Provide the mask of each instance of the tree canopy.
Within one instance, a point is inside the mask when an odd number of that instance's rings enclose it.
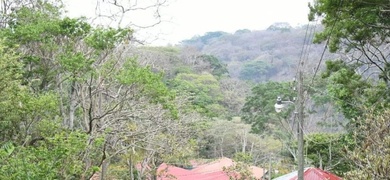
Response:
[[[238,162],[236,167],[224,169],[232,177],[238,177],[236,173],[240,171],[243,178],[251,178],[247,173],[249,165],[272,166],[286,173],[296,168],[296,131],[297,125],[294,99],[297,95],[294,89],[295,83],[289,81],[295,74],[302,46],[311,48],[312,55],[307,56],[304,85],[305,109],[304,122],[306,164],[322,167],[335,173],[360,179],[385,179],[388,173],[388,132],[384,129],[388,126],[390,91],[389,72],[389,3],[383,0],[351,1],[316,0],[310,7],[310,20],[321,19],[322,25],[314,40],[317,45],[304,41],[305,30],[315,26],[292,27],[282,23],[276,23],[263,31],[241,29],[232,34],[220,31],[210,32],[183,42],[178,46],[154,47],[140,44],[134,32],[141,27],[134,24],[125,25],[124,14],[140,9],[131,1],[98,1],[100,6],[109,5],[121,11],[107,15],[101,10],[97,18],[111,18],[118,26],[109,26],[93,23],[84,17],[66,18],[63,1],[59,0],[4,0],[0,10],[0,126],[0,179],[87,179],[98,176],[108,179],[154,179],[159,164],[166,163],[189,168],[193,159],[228,157]],[[289,101],[287,108],[279,114],[275,112],[274,105],[278,96],[284,101]],[[155,10],[164,5],[167,1],[149,1],[153,5],[145,7]],[[311,68],[323,66],[320,76],[312,77]],[[322,54],[324,43],[333,55]],[[317,64],[317,59],[327,59],[325,63]],[[156,17],[158,25],[160,17]]]

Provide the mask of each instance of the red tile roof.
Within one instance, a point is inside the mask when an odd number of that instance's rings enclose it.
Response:
[[[206,173],[196,172],[192,172],[192,170],[188,170],[181,168],[173,166],[168,165],[164,164],[160,165],[157,171],[158,173],[158,180],[173,180],[171,179],[183,180],[229,180],[229,177],[222,171],[210,172]]]
[[[219,171],[223,170],[224,167],[228,167],[234,165],[233,160],[232,160],[228,158],[222,158],[217,160],[206,164],[200,165],[196,167],[192,170],[194,172],[205,173]]]
[[[341,178],[336,175],[318,168],[313,168],[313,167],[311,168],[306,168],[304,171],[304,179],[313,180],[340,180],[343,178]],[[284,175],[273,180],[296,180],[298,179],[297,175],[297,171],[294,171],[294,172]]]
[[[229,177],[223,170],[224,167],[228,167],[234,165],[234,163],[231,159],[227,158],[221,158],[221,159],[205,164],[200,165],[191,170],[189,170],[169,165],[164,163],[160,165],[157,171],[158,173],[158,180],[167,180],[171,179],[184,180],[229,180]],[[264,170],[260,168],[252,166],[251,168],[255,177],[259,179],[263,176]]]

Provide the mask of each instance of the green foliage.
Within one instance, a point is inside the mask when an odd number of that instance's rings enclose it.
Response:
[[[219,114],[223,109],[218,103],[223,99],[218,81],[213,75],[206,73],[198,75],[197,74],[193,74],[179,73],[174,80],[170,83],[177,92],[181,95],[185,96],[189,96],[193,107],[196,111],[204,114],[211,117],[216,117],[224,114]],[[218,109],[218,111],[212,111]]]
[[[243,120],[252,125],[252,130],[257,133],[258,133],[270,130],[269,124],[274,124],[278,121],[271,115],[276,113],[274,106],[276,102],[276,98],[281,95],[284,99],[282,100],[289,100],[293,99],[294,95],[293,94],[293,90],[289,87],[289,83],[283,82],[268,82],[266,83],[261,83],[252,88],[252,94],[247,97],[245,104],[242,110],[243,114]],[[281,113],[281,117],[285,118],[292,112],[287,109],[286,111]],[[290,109],[294,106],[290,106]]]
[[[127,38],[132,32],[132,30],[128,29],[115,29],[111,28],[105,29],[101,28],[97,28],[90,34],[86,38],[86,43],[90,46],[97,50],[102,50],[111,49],[120,44],[117,42],[121,42]]]
[[[223,167],[223,171],[228,175],[230,180],[255,180],[256,178],[253,174],[250,167],[247,163],[239,162],[235,162],[235,164],[231,166],[227,167]]]
[[[30,146],[11,146],[15,149],[9,153],[4,154],[3,152],[10,152],[9,148],[4,148],[0,149],[0,179],[69,179],[80,178],[83,171],[83,165],[81,160],[80,153],[85,149],[87,137],[85,134],[78,132],[64,132],[50,137],[43,137]]]
[[[380,114],[375,113],[375,109],[371,108],[365,111],[368,112],[358,119],[363,124],[353,131],[352,139],[356,146],[352,151],[348,151],[348,158],[353,162],[354,168],[350,172],[345,175],[345,179],[387,179],[390,175],[390,163],[389,165],[390,157],[390,140],[389,135],[390,131],[389,127],[390,119],[390,110],[388,109]]]
[[[12,18],[16,18],[15,22],[11,22],[10,29],[4,29],[2,30],[5,36],[9,37],[9,40],[16,41],[20,44],[26,44],[32,42],[36,42],[49,43],[53,41],[52,38],[64,36],[73,40],[76,40],[76,38],[82,37],[89,33],[92,27],[82,18],[76,19],[72,19],[67,17],[62,19],[55,12],[49,11],[37,11],[33,9],[26,7],[22,7]]]
[[[251,128],[250,125],[240,121],[238,117],[231,120],[215,119],[212,121],[206,121],[207,126],[202,126],[197,134],[199,139],[199,156],[206,158],[217,158],[222,156],[231,158],[237,161],[248,163],[253,162],[260,163],[264,161],[263,155],[280,151],[282,145],[279,139],[273,138],[272,135],[259,137],[261,136],[250,132]]]
[[[92,69],[92,67],[91,66],[94,61],[90,59],[87,59],[84,54],[80,52],[74,53],[69,52],[65,54],[61,54],[59,58],[59,61],[64,71],[71,72],[71,73],[74,77],[76,74],[84,74]]]
[[[319,43],[325,41],[329,42],[329,50],[332,52],[341,51],[343,50],[347,53],[351,52],[349,56],[353,58],[344,59],[347,62],[361,62],[358,67],[366,69],[365,72],[379,71],[379,76],[371,77],[369,79],[380,79],[385,80],[388,86],[390,81],[389,70],[387,63],[387,57],[389,56],[389,52],[385,49],[388,44],[389,36],[388,26],[390,26],[388,1],[384,0],[355,1],[351,0],[339,1],[327,0],[316,0],[313,5],[310,5],[310,12],[309,16],[311,20],[314,20],[316,16],[322,17],[322,23],[325,27],[324,31],[316,34],[315,42]],[[355,56],[356,52],[362,53]],[[351,65],[355,66],[356,64]]]
[[[58,106],[56,102],[56,96],[50,93],[34,96],[28,92],[28,88],[21,85],[22,75],[23,69],[22,65],[18,60],[19,56],[16,55],[14,50],[10,48],[5,48],[1,43],[0,48],[0,70],[2,73],[0,77],[2,84],[0,94],[0,125],[1,137],[2,141],[0,151],[0,179],[47,179],[58,178],[57,172],[67,169],[63,163],[59,159],[68,158],[67,154],[60,157],[56,152],[56,148],[46,146],[46,147],[35,144],[34,142],[41,138],[44,132],[39,130],[39,124],[49,124],[46,120],[44,123],[42,119],[48,119],[56,116]],[[24,146],[18,145],[23,142],[30,145]],[[55,141],[48,140],[48,142],[55,143],[64,141]],[[53,131],[53,127],[44,131]],[[59,147],[67,149],[70,147]],[[70,168],[77,168],[76,165]],[[26,124],[24,127],[20,124]],[[53,136],[44,136],[48,138]],[[76,170],[68,170],[73,172]],[[72,163],[76,163],[71,160]]]
[[[17,61],[18,56],[14,53],[13,49],[8,49],[4,47],[1,40],[0,47],[0,70],[1,74],[0,79],[1,82],[0,87],[0,120],[1,136],[0,136],[3,140],[15,131],[17,131],[15,125],[21,121],[18,116],[20,109],[19,105],[21,97],[21,93],[25,92],[25,89],[21,86],[22,68],[22,64]]]
[[[160,52],[168,54],[175,55],[179,53],[180,53],[180,49],[176,47],[166,46],[160,46],[156,47],[152,46],[144,46],[146,47],[142,47],[142,49],[146,49],[147,50]]]
[[[193,42],[199,40],[203,43],[206,43],[214,39],[224,35],[225,34],[227,33],[221,31],[217,31],[215,32],[209,32],[205,33],[203,36],[195,37],[194,37],[190,40],[186,40],[189,42]]]
[[[275,23],[268,27],[267,30],[270,31],[275,31],[286,32],[290,32],[290,31],[292,28],[290,24],[285,22],[278,22],[280,23]]]
[[[14,13],[12,13],[10,18],[14,20],[9,22],[10,28],[2,29],[2,30],[6,37],[17,41],[21,44],[33,41],[51,40],[49,38],[53,38],[52,34],[59,34],[61,30],[57,23],[58,23],[59,19],[58,7],[56,7],[49,3],[45,3],[41,4],[43,6],[42,9],[35,9],[27,7],[22,7]],[[45,33],[50,32],[52,33]]]
[[[388,17],[388,0],[382,0],[359,1],[349,0],[339,1],[329,0],[316,0],[310,7],[309,19],[314,20],[316,15],[317,16],[323,17],[322,22],[325,26],[325,30],[316,35],[316,42],[320,42],[326,40],[330,35],[329,49],[333,52],[340,48],[343,39],[349,39],[348,45],[350,46],[357,47],[366,43],[373,43],[372,41],[380,42],[385,40],[386,35],[388,38],[388,32],[387,28],[390,24],[390,21]]]
[[[226,66],[215,57],[210,55],[196,56],[196,60],[201,60],[199,67],[211,73],[191,74],[196,70],[183,68],[183,62],[174,68],[179,68],[177,76],[171,83],[173,89],[185,100],[179,99],[164,83],[163,75],[148,67],[143,67],[134,59],[119,59],[116,53],[122,50],[117,48],[128,41],[133,31],[129,29],[94,28],[83,18],[69,18],[63,16],[61,7],[50,3],[55,1],[37,1],[37,6],[17,7],[10,15],[8,25],[0,30],[0,34],[4,39],[0,48],[0,179],[85,179],[99,169],[103,160],[111,161],[114,167],[118,167],[125,180],[131,173],[128,167],[135,167],[137,163],[148,161],[148,166],[154,168],[155,163],[161,161],[176,163],[182,163],[195,156],[197,150],[199,134],[207,130],[209,122],[193,123],[203,117],[197,113],[190,112],[194,110],[210,117],[224,116],[227,111],[219,80],[228,73]],[[227,34],[222,32],[207,33],[201,41],[210,42]],[[183,108],[180,112],[186,119],[181,118],[175,105],[176,101],[187,103],[187,98],[191,101],[190,110]],[[160,48],[170,58],[179,53],[178,48]],[[247,162],[254,157],[245,153],[236,153],[237,160]],[[248,142],[258,142],[254,134],[248,134]],[[281,146],[272,139],[272,143],[265,143],[275,149]],[[232,131],[228,138],[234,141],[238,132]],[[199,132],[195,138],[187,134],[194,129]],[[74,121],[74,127],[67,129],[67,121]],[[249,125],[240,124],[237,129],[244,127],[248,133]],[[172,116],[164,116],[168,110],[161,110],[161,106],[170,111]],[[179,61],[176,55],[171,61],[175,62]],[[272,94],[272,105],[277,95]],[[145,175],[133,173],[142,179]],[[228,151],[237,152],[232,147]],[[132,110],[135,103],[138,109]],[[245,169],[239,164],[238,169]],[[228,93],[236,93],[233,89]],[[162,111],[155,114],[154,110]]]
[[[3,143],[1,147],[0,148],[0,157],[5,157],[9,156],[14,152],[15,148],[15,147],[12,142],[8,141],[10,142],[7,142]]]
[[[195,139],[189,139],[189,140],[185,142],[180,142],[183,140],[178,138],[181,138],[170,134],[161,134],[160,136],[156,138],[156,141],[161,142],[165,142],[165,146],[168,146],[168,152],[163,153],[162,151],[161,154],[160,161],[171,164],[184,164],[188,163],[191,159],[195,157],[196,153],[196,151],[197,143]]]
[[[92,61],[80,52],[80,50],[76,50],[76,45],[90,34],[91,30],[91,26],[82,18],[75,19],[67,18],[61,18],[60,12],[59,8],[48,3],[40,7],[44,9],[38,9],[27,7],[22,7],[13,14],[11,14],[13,21],[10,22],[10,28],[1,29],[0,33],[5,37],[7,46],[12,47],[19,45],[20,58],[26,68],[23,73],[24,79],[24,84],[29,85],[37,92],[42,90],[46,91],[53,86],[59,73],[71,72],[73,79],[79,74],[87,72]],[[29,51],[22,50],[29,49]]]
[[[59,9],[54,8],[50,11],[44,10],[38,10],[31,8],[25,7],[20,8],[17,12],[11,16],[15,21],[10,21],[10,28],[2,29],[2,31],[9,40],[16,41],[20,44],[27,44],[33,42],[49,43],[53,41],[55,37],[65,37],[70,38],[73,40],[77,40],[77,38],[83,37],[90,33],[92,27],[87,23],[86,23],[84,18],[70,18],[66,17],[62,19],[58,13]],[[48,7],[52,5],[47,4]]]
[[[187,66],[178,66],[180,67],[176,67],[174,70],[174,74],[177,75],[182,73],[185,74],[190,74],[194,73],[192,68],[191,68]]]
[[[240,30],[236,30],[234,34],[242,34],[249,33],[252,31],[248,29],[238,29]]]
[[[65,18],[61,20],[59,24],[61,32],[62,35],[73,38],[76,38],[86,36],[84,35],[89,34],[92,29],[91,25],[90,25],[84,21],[85,20],[81,18],[79,19],[74,19],[66,17]]]
[[[86,179],[101,168],[102,163],[129,154],[136,156],[136,163],[151,159],[158,161],[178,162],[184,161],[195,154],[197,143],[194,139],[188,138],[187,132],[177,135],[187,127],[182,127],[185,120],[180,119],[176,104],[176,95],[164,83],[163,74],[157,73],[149,67],[143,67],[134,59],[125,60],[115,54],[114,49],[129,40],[132,31],[130,29],[94,28],[83,18],[66,18],[61,13],[61,7],[39,0],[36,6],[17,7],[6,19],[10,19],[7,26],[0,30],[0,34],[3,38],[0,44],[0,179]],[[209,104],[205,107],[220,114],[222,108],[214,104]],[[178,53],[177,48],[163,49],[166,54]],[[121,144],[130,138],[138,139],[127,144]],[[142,120],[135,119],[129,120],[129,116],[140,116]],[[218,73],[221,67],[217,64],[212,64]],[[217,63],[215,59],[207,57],[210,63]],[[137,105],[136,113],[130,105],[134,103]],[[127,158],[118,167],[129,162]],[[149,161],[148,166],[152,167],[155,162]],[[127,125],[134,127],[126,130]],[[154,110],[159,111],[155,117]],[[141,173],[137,177],[145,177]],[[174,128],[168,127],[174,124]],[[187,138],[184,142],[183,137]]]
[[[296,72],[296,60],[300,59],[303,40],[307,30],[306,26],[300,26],[289,29],[289,32],[282,33],[279,31],[257,30],[256,31],[240,30],[233,34],[227,33],[204,43],[200,40],[201,36],[194,37],[190,40],[186,40],[181,43],[187,47],[192,47],[198,49],[201,54],[210,54],[216,57],[224,63],[226,63],[229,70],[229,76],[233,78],[240,78],[240,71],[242,71],[244,63],[248,61],[259,60],[266,62],[271,67],[268,76],[274,80],[286,79],[286,77],[292,80],[293,76],[292,72]],[[323,49],[323,45],[317,44],[311,44],[311,54],[315,56],[319,56]],[[264,76],[254,77],[257,80],[263,80]],[[324,58],[327,58],[334,55],[326,54]],[[311,25],[310,28],[314,28]]]
[[[253,61],[251,61],[245,62],[242,69],[240,73],[240,79],[247,80],[252,80],[256,82],[266,81],[274,71],[272,66],[269,64],[263,61],[257,60]]]
[[[149,67],[142,67],[138,65],[135,59],[129,59],[124,65],[122,69],[117,74],[116,78],[121,84],[129,86],[133,85],[137,85],[142,93],[143,96],[147,96],[151,97],[151,101],[154,103],[161,103],[165,109],[170,110],[171,114],[174,118],[177,118],[178,112],[173,102],[175,98],[175,93],[169,90],[167,86],[163,83],[163,74],[157,74],[153,73]]]
[[[358,116],[362,113],[357,106],[357,102],[362,101],[359,100],[360,96],[364,94],[365,89],[371,88],[370,84],[363,81],[361,76],[355,73],[352,67],[348,66],[342,61],[327,61],[326,63],[327,67],[327,71],[323,74],[323,78],[329,78],[331,83],[328,84],[328,90],[330,95],[335,99],[335,103],[341,110],[346,118],[351,119]]]
[[[383,82],[379,82],[375,84],[371,82],[365,81],[363,77],[355,72],[353,66],[349,65],[342,61],[326,61],[327,69],[323,74],[322,77],[328,79],[329,81],[327,88],[329,94],[337,108],[341,111],[346,118],[350,120],[350,127],[353,128],[360,123],[352,119],[360,116],[364,113],[365,107],[372,107],[377,108],[378,113],[384,108],[388,107],[388,104],[381,104],[381,102],[389,102],[387,95],[386,97],[387,87]]]
[[[28,88],[25,86],[21,85],[22,75],[23,69],[22,64],[18,61],[18,57],[11,48],[5,48],[0,42],[0,71],[2,72],[0,79],[2,83],[0,86],[0,128],[1,132],[0,139],[5,140],[13,139],[18,143],[23,140],[29,131],[33,131],[34,124],[32,123],[42,119],[55,117],[58,113],[57,108],[56,97],[53,93],[48,93],[35,96],[29,93]],[[27,126],[21,126],[20,123],[25,123],[30,124]]]
[[[242,152],[236,152],[238,153],[234,154],[233,160],[237,162],[242,162],[248,164],[251,162],[252,162],[253,158],[251,154]]]
[[[210,63],[211,69],[212,70],[211,73],[212,74],[215,76],[220,77],[229,73],[228,72],[226,65],[221,63],[215,56],[209,55],[201,55],[200,57],[202,60],[207,62]]]
[[[311,134],[305,137],[305,148],[307,157],[312,164],[317,167],[321,167],[323,169],[331,169],[333,173],[343,176],[342,175],[347,172],[351,169],[351,164],[350,160],[346,158],[345,150],[349,150],[353,147],[353,143],[347,141],[347,134],[335,134],[318,133],[314,134]]]

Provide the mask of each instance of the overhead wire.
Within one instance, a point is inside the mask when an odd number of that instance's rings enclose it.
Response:
[[[338,15],[332,25],[331,29],[327,36],[328,36],[323,50],[321,54],[321,56],[319,62],[318,62],[313,75],[311,79],[311,81],[307,87],[311,87],[309,88],[313,89],[314,80],[318,72],[323,61],[326,50],[327,50],[330,39],[331,34],[332,34],[337,22],[339,21],[339,17]],[[337,14],[340,10],[341,5],[342,7],[343,1],[343,0],[340,0],[339,4],[337,8]],[[309,96],[307,93],[304,101],[305,105],[308,102]]]
[[[307,38],[308,40],[308,33],[310,25],[310,22],[309,22],[306,27],[305,35],[304,40],[302,46],[301,52],[300,53],[300,57],[298,61],[298,67],[297,69],[294,77],[296,77],[299,71],[300,71],[301,65],[301,64],[303,61],[304,54],[307,53],[307,48],[305,48],[308,41]]]
[[[315,71],[311,81],[311,84],[313,84],[316,74],[317,75],[320,65],[321,65],[324,58],[324,55],[326,51],[329,44],[330,39],[331,35],[332,34],[337,22],[341,19],[339,18],[341,17],[337,16],[332,26],[327,38],[324,49],[323,50],[319,61],[315,69]],[[340,0],[340,3],[338,7],[337,8],[337,14],[340,10],[340,8],[343,4],[343,0]]]
[[[313,42],[312,44],[315,33],[317,24],[317,20],[314,25],[313,24],[309,35],[308,45],[306,49],[307,49],[306,57],[304,57],[304,60],[308,61],[309,57],[310,50],[313,44]]]
[[[302,71],[304,67],[304,61],[309,59],[310,50],[312,43],[311,43],[314,37],[315,31],[317,24],[318,18],[316,22],[316,23],[309,32],[310,24],[310,20],[307,25],[304,39],[302,47],[300,54],[300,57],[298,61],[298,65],[297,69],[295,73],[295,78],[297,77],[298,73]],[[309,86],[313,86],[314,80],[318,72],[323,61],[324,57],[326,51],[330,40],[330,36],[333,31],[336,24],[339,20],[339,17],[337,17],[334,22],[331,29],[326,41],[325,46],[321,54],[320,60],[314,70],[315,70]],[[337,12],[340,11],[340,7],[342,6],[343,0],[340,0],[340,3],[338,7]],[[308,96],[307,96],[303,99],[304,103],[308,100]],[[307,134],[307,132],[301,131],[305,134]],[[303,127],[297,127],[300,128],[303,130]],[[310,141],[314,141],[311,138]]]
[[[294,81],[292,85],[295,86],[296,86],[297,78],[298,73],[302,70],[304,63],[304,59],[309,56],[309,50],[311,45],[311,41],[314,33],[313,34],[313,29],[314,28],[310,29],[311,26],[309,21],[306,26],[305,34],[299,58],[296,70],[294,77]],[[292,124],[293,123],[294,125],[296,116],[297,109],[296,109],[294,115]],[[294,87],[294,91],[296,90]]]
[[[298,70],[296,71],[300,72],[305,70],[307,66],[307,64],[303,62],[310,60],[309,59],[310,50],[311,48],[313,43],[312,42],[316,31],[317,21],[316,22],[314,25],[310,25],[310,21],[308,24],[308,30],[310,26],[311,27],[308,35],[305,41],[307,41],[302,48],[306,50],[304,51],[302,51],[301,58],[298,65]],[[305,105],[308,100],[308,96],[307,94],[303,94],[303,98],[302,100]],[[305,125],[301,124],[298,124],[299,128],[301,129],[303,134],[306,134],[303,127]],[[304,82],[299,82],[302,83]],[[305,92],[304,90],[303,93]]]
[[[324,58],[325,53],[328,47],[330,41],[330,37],[333,32],[336,25],[340,19],[340,18],[338,15],[333,23],[330,31],[326,40],[324,48],[321,54],[320,60],[319,61],[316,67],[312,78],[311,77],[311,82],[308,87],[309,87],[313,90],[317,91],[318,92],[322,92],[320,93],[325,94],[327,93],[326,90],[320,90],[316,89],[313,87],[314,81],[315,78],[318,73],[319,70]],[[323,143],[317,142],[316,143],[313,139],[306,136],[306,140],[307,139],[313,143],[316,144],[321,144]],[[340,0],[337,11],[338,13],[340,10],[341,5],[342,7],[343,1],[344,0]],[[331,97],[332,99],[337,100],[342,100],[336,97]],[[331,143],[336,140],[333,137],[330,142]],[[353,105],[355,105],[349,102],[346,102],[348,104]],[[307,130],[306,132],[302,132],[305,134],[308,134]],[[305,100],[306,102],[308,99],[308,95]]]
[[[324,48],[321,54],[321,56],[319,62],[318,62],[316,67],[315,67],[313,76],[312,76],[310,84],[309,83],[308,87],[312,87],[314,83],[314,80],[319,70],[324,58],[325,53],[328,47],[331,35],[332,34],[337,22],[341,19],[339,18],[341,17],[337,16],[332,25],[331,29],[328,34],[327,37]],[[336,15],[340,10],[341,5],[342,7],[343,1],[343,0],[340,0],[339,5],[338,4]],[[304,101],[307,102],[309,97],[307,95]],[[316,23],[318,20],[317,18],[317,20]],[[308,58],[307,59],[308,61]]]
[[[313,85],[315,77],[317,74],[323,61],[325,53],[327,49],[330,39],[331,34],[333,31],[336,24],[339,20],[339,17],[337,17],[334,22],[330,31],[327,38],[323,51],[322,51],[320,59],[316,66],[314,70],[315,70],[309,86],[310,87]],[[312,43],[308,43],[310,45],[306,46],[307,32],[306,33],[303,47],[302,48],[301,54],[296,74],[304,69],[305,65],[302,61],[306,60],[307,62],[309,58],[310,48]],[[309,37],[310,42],[313,40],[317,23],[318,19],[317,18],[316,24],[315,24],[310,32]],[[306,104],[309,98],[308,94],[306,92],[306,96],[304,98],[304,104]],[[340,3],[338,7],[337,12],[339,12],[343,2],[342,1],[344,0],[340,0]],[[305,133],[303,130],[305,128],[301,127],[297,127],[300,128],[301,128],[303,133],[306,134],[307,134],[307,130]],[[309,26],[309,22],[308,25],[307,30],[308,32]],[[300,125],[303,126],[303,125],[304,124]],[[311,138],[310,141],[312,141]]]

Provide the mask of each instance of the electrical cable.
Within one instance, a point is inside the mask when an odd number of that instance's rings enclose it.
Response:
[[[327,39],[326,44],[323,51],[321,55],[321,57],[318,63],[313,76],[311,82],[309,86],[312,86],[315,77],[318,72],[319,68],[322,63],[324,56],[326,50],[329,43],[331,33],[332,33],[336,23],[339,19],[340,18],[336,18],[329,34],[328,35]],[[301,58],[299,61],[298,68],[297,72],[301,72],[303,70],[300,68],[304,68],[304,65],[302,61],[304,60],[304,51],[302,51]],[[308,94],[307,93],[302,95],[304,97],[302,101],[303,101],[303,104],[306,104],[309,98]],[[298,128],[302,129],[301,130],[301,134],[302,132],[304,136],[308,132],[304,132],[303,129],[304,124],[298,124]],[[306,60],[308,60],[309,54],[310,44],[307,48]],[[341,1],[337,11],[339,11],[342,4],[342,0]],[[302,46],[303,50],[305,47],[305,43],[303,47]],[[301,87],[303,82],[299,82],[301,83],[300,85]],[[312,35],[310,39],[312,40],[313,36]],[[312,138],[311,140],[310,138],[309,140],[313,142]],[[312,29],[315,29],[315,25],[314,28]],[[301,92],[304,93],[305,91]],[[333,141],[333,140],[334,139],[330,140]],[[306,40],[306,35],[305,38]],[[301,79],[300,81],[302,81]],[[303,88],[302,86],[301,88]],[[306,138],[308,138],[307,136]]]
[[[314,79],[318,72],[320,66],[323,60],[324,56],[325,53],[329,43],[331,35],[334,29],[336,24],[340,19],[340,18],[341,17],[337,16],[328,35],[325,45],[325,46],[321,55],[321,57],[318,63],[311,81],[311,84],[313,84]],[[340,3],[338,7],[337,12],[341,11],[340,10],[341,5],[342,7],[343,1],[344,0],[340,0]]]
[[[294,77],[296,77],[301,67],[300,66],[303,60],[303,54],[306,53],[306,48],[308,33],[310,25],[310,21],[307,25],[305,33],[304,42],[303,40],[302,48],[300,53],[300,57],[298,61],[298,67],[297,69]]]

